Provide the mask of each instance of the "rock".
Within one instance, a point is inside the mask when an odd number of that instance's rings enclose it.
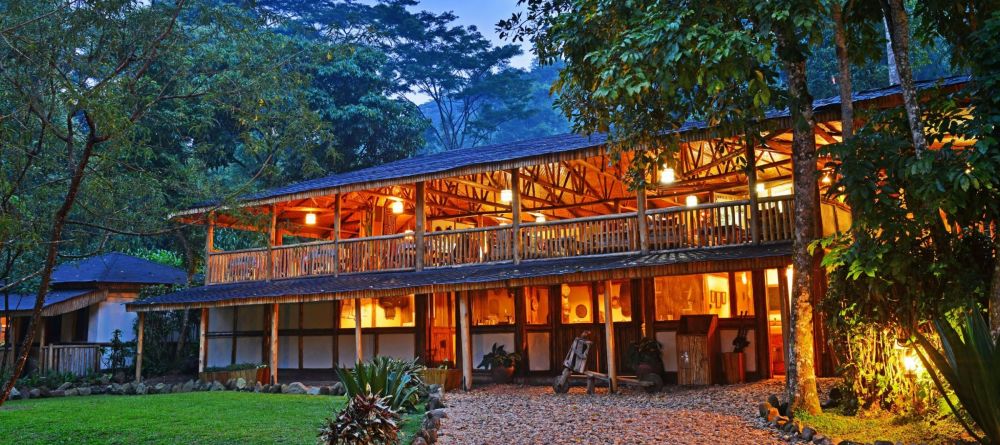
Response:
[[[309,387],[306,392],[309,395],[320,395],[322,390],[318,387]]]
[[[431,410],[427,411],[426,416],[435,418],[440,419],[446,418],[448,417],[447,412],[443,409],[433,409],[435,410]]]
[[[892,441],[880,440],[876,440],[874,443],[874,445],[895,445]]]
[[[183,385],[181,384],[177,384],[173,385],[170,392],[173,393],[181,393],[183,388]]]
[[[440,398],[434,396],[430,396],[427,401],[426,405],[427,405],[426,409],[429,411],[444,408],[444,404],[442,402]]]
[[[270,393],[275,394],[282,393],[282,389],[287,385],[281,385],[275,384],[270,386]]]
[[[79,395],[79,390],[74,388],[70,388],[72,389],[65,390],[65,396],[70,397]]]
[[[78,395],[83,396],[88,396],[92,394],[92,391],[90,387],[82,387],[77,389],[78,393]]]
[[[162,383],[157,383],[153,388],[155,392],[155,394],[162,394],[169,393],[170,389],[170,386],[166,384],[161,382]]]
[[[117,383],[111,383],[109,391],[111,394],[122,395],[124,394],[124,391],[123,386]]]
[[[761,417],[766,419],[768,414],[769,409],[772,407],[769,403],[765,402],[763,402],[758,405],[760,418]]]
[[[792,418],[793,416],[789,409],[789,404],[787,403],[782,403],[778,408],[780,413],[785,416]]]
[[[835,401],[840,402],[843,398],[843,393],[842,389],[838,386],[833,386],[830,390],[828,394],[828,399],[831,401]]]
[[[195,385],[196,385],[194,380],[189,380],[181,386],[181,392],[191,392],[195,390]]]
[[[306,394],[308,389],[305,385],[300,382],[294,382],[286,386],[282,384],[282,392],[289,394]]]
[[[9,395],[9,399],[14,400],[21,398],[21,392],[16,388],[11,388],[10,394]]]
[[[135,391],[136,395],[144,395],[148,394],[149,388],[143,383],[141,382],[135,385]]]
[[[107,386],[105,385],[95,385],[90,387],[91,391],[91,393],[95,395],[99,395],[107,393]]]
[[[436,430],[440,428],[441,422],[439,418],[431,417],[426,417],[423,421],[422,428],[426,430]]]
[[[794,420],[796,421],[790,421],[786,427],[786,431],[787,431],[796,435],[802,432],[802,425],[800,421]]]
[[[52,397],[63,397],[65,396],[65,392],[61,390],[54,390],[49,392],[49,396]]]
[[[789,418],[782,416],[778,416],[774,421],[774,422],[779,429],[784,431],[785,427],[789,422]]]
[[[777,420],[780,415],[778,409],[772,406],[772,407],[768,409],[768,411],[766,419],[768,422],[773,422]]]
[[[64,391],[65,391],[72,388],[73,384],[69,382],[65,382],[58,387],[57,386],[57,390]]]
[[[102,374],[99,380],[99,383],[104,386],[105,386],[109,385],[111,380],[111,376],[108,374]]]
[[[812,428],[807,426],[802,428],[800,435],[801,439],[807,442],[812,441],[816,435],[816,431]]]
[[[238,390],[242,391],[246,390],[248,385],[246,380],[245,379],[241,377],[236,380],[235,384],[235,388]]]
[[[42,393],[40,389],[36,388],[34,388],[29,391],[30,398],[38,398],[42,397]]]
[[[226,389],[231,390],[235,390],[237,389],[236,384],[236,379],[228,379],[225,383],[225,385]]]
[[[263,385],[259,382],[255,382],[255,384],[253,390],[255,393],[259,393],[264,392],[263,387]]]
[[[781,403],[779,399],[776,394],[771,394],[767,399],[767,403],[771,405],[772,407],[776,408],[780,408]]]
[[[319,394],[322,395],[330,395],[331,391],[329,386],[322,386],[320,387],[319,388]]]
[[[341,396],[346,394],[346,390],[344,386],[341,382],[336,382],[335,384],[331,386],[331,394],[337,396]]]
[[[225,391],[226,387],[221,383],[218,381],[213,381],[209,389],[211,391]]]
[[[424,438],[419,436],[415,438],[412,440],[411,445],[428,445]]]
[[[129,395],[133,395],[135,394],[135,390],[134,386],[130,383],[125,383],[121,385],[122,389],[122,394]]]

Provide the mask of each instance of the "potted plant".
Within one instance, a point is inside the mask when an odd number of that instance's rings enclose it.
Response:
[[[521,355],[515,352],[509,353],[505,350],[505,346],[493,343],[491,352],[484,355],[483,359],[477,368],[490,370],[494,383],[508,383],[512,380],[516,364],[522,360]]]
[[[648,374],[654,373],[657,374],[661,373],[663,369],[662,362],[662,345],[653,338],[643,337],[629,346],[627,353],[627,362],[630,367],[635,370],[637,378],[641,379]]]
[[[737,334],[732,343],[733,347],[733,352],[723,352],[723,368],[725,380],[727,384],[745,383],[745,357],[744,350],[750,343],[747,338],[748,330],[747,325],[743,325],[738,329]]]
[[[429,384],[437,384],[442,386],[446,392],[460,388],[462,374],[461,370],[455,368],[453,363],[449,360],[444,360],[437,368],[428,368],[423,371],[424,379],[424,383]]]

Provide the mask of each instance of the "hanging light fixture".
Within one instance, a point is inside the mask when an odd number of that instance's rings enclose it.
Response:
[[[676,179],[676,173],[674,169],[669,167],[664,166],[660,174],[660,183],[666,185],[674,183]]]
[[[393,214],[402,214],[404,211],[404,205],[402,201],[394,201],[390,206],[391,210]]]
[[[695,195],[688,195],[685,200],[686,206],[691,207],[697,206],[698,204],[698,197]]]
[[[316,225],[317,221],[317,215],[314,213],[307,213],[305,216],[304,221],[306,225]]]
[[[513,198],[513,193],[511,189],[502,189],[500,193],[500,198],[501,202],[507,204],[512,202]]]
[[[536,223],[542,223],[546,222],[546,218],[544,214],[542,214],[540,213],[536,215],[535,220]]]
[[[822,184],[826,185],[830,185],[832,183],[832,179],[830,173],[826,172],[823,176],[821,180]]]

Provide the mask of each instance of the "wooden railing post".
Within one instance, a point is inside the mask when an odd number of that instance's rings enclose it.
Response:
[[[268,237],[266,263],[265,279],[269,281],[273,278],[275,274],[274,253],[273,248],[276,243],[277,210],[275,205],[270,205],[270,221],[268,233]]]
[[[278,329],[279,323],[279,304],[275,302],[272,306],[271,316],[270,337],[270,351],[269,363],[270,379],[272,384],[278,384],[278,361],[279,333]]]
[[[512,216],[513,256],[513,260],[514,264],[519,264],[522,256],[522,243],[520,231],[521,217],[521,203],[520,180],[520,175],[518,167],[510,170],[512,198],[511,202]]]
[[[425,210],[425,181],[420,181],[416,183],[415,223],[414,235],[415,251],[416,256],[415,261],[415,270],[422,271],[424,267],[425,255],[426,251],[424,241],[426,219]]]
[[[214,239],[215,217],[214,211],[209,213],[208,218],[208,225],[206,233],[205,256],[206,269],[205,278],[205,284],[212,284],[212,274],[210,269],[211,265],[210,258],[214,250]]]
[[[755,148],[748,142],[746,149],[747,175],[748,180],[749,196],[751,239],[753,244],[759,244],[761,241],[761,235],[760,212],[758,201],[756,167]]]
[[[144,333],[145,312],[138,312],[136,348],[135,369],[135,381],[140,383],[142,372],[143,353]]]
[[[647,227],[647,219],[646,215],[647,201],[646,191],[644,187],[640,187],[637,191],[637,210],[636,214],[637,222],[637,228],[639,239],[640,253],[645,254],[649,252],[649,235]]]
[[[340,248],[341,224],[341,215],[342,211],[341,194],[337,193],[334,197],[334,232],[333,236],[334,244],[334,261],[333,270],[334,276],[338,276],[340,271],[340,263],[342,255]]]

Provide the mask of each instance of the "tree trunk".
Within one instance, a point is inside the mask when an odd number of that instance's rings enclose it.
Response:
[[[853,136],[853,118],[854,112],[852,98],[852,78],[848,53],[847,39],[844,27],[842,5],[839,0],[833,3],[832,10],[835,32],[835,38],[836,54],[838,65],[839,76],[838,80],[839,94],[841,102],[841,108],[842,136],[845,141],[849,139]]]
[[[815,414],[821,412],[817,388],[814,359],[813,314],[813,257],[808,248],[816,238],[817,180],[817,156],[815,140],[815,125],[812,107],[812,97],[808,91],[805,58],[786,62],[791,102],[790,107],[793,125],[792,159],[793,163],[795,233],[793,247],[793,278],[788,337],[791,341],[787,369],[787,390],[791,409],[800,409]]]
[[[882,5],[898,74],[911,134],[911,137],[917,157],[927,150],[928,146],[923,130],[921,113],[911,67],[909,55],[909,30],[908,17],[902,0],[883,0]]]

